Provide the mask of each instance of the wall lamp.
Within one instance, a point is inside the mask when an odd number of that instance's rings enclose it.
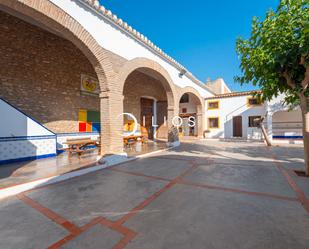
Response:
[[[179,74],[179,77],[182,78],[183,76],[184,75],[188,72],[184,69],[182,69]]]

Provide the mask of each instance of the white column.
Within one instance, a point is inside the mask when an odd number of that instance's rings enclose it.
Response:
[[[153,105],[153,113],[154,115],[152,119],[152,123],[154,132],[154,139],[158,138],[157,137],[157,125],[158,127],[157,122],[157,100],[154,100]]]

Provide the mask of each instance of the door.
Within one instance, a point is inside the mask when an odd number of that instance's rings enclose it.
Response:
[[[236,116],[234,117],[233,118],[233,137],[242,137],[242,116]]]
[[[153,110],[154,100],[145,98],[141,98],[141,116],[140,125],[147,129],[148,137],[149,139],[153,139],[154,133],[153,135],[152,118],[154,115]]]

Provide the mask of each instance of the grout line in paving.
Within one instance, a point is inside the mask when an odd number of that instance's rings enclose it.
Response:
[[[250,191],[239,189],[230,188],[207,184],[200,183],[196,183],[191,181],[185,180],[178,180],[177,183],[180,184],[187,185],[204,188],[210,189],[214,189],[223,191],[228,192],[232,192],[249,195],[259,196],[264,197],[268,197],[276,199],[284,200],[289,201],[297,201],[299,200],[295,197],[291,197],[272,194],[260,192]],[[141,174],[143,173],[129,171],[121,170],[117,170],[114,171],[118,171],[127,174],[133,175],[140,176],[156,180],[173,181],[173,179],[170,179],[153,176],[147,175]],[[196,164],[197,167],[201,166],[202,165]],[[188,172],[188,173],[192,172],[192,169]]]
[[[213,163],[214,163],[218,165],[224,165],[229,166],[229,165],[233,166],[246,167],[250,166],[249,167],[250,170],[250,167],[273,167],[273,165],[258,164],[254,164],[246,163],[247,164],[242,163],[238,163],[220,162],[213,160],[212,164]],[[199,166],[211,166],[209,165],[205,165],[202,163],[198,163]],[[267,162],[264,163],[274,164],[273,163],[272,161],[271,161]]]
[[[19,194],[17,197],[23,202],[29,206],[36,210],[45,216],[49,219],[61,226],[71,233],[74,234],[76,234],[80,232],[80,228],[75,225],[61,216],[50,209],[44,206],[25,195],[23,194]]]
[[[170,182],[158,191],[149,197],[132,209],[125,215],[116,221],[117,225],[121,225],[123,224],[129,219],[144,208],[144,207],[148,206],[151,202],[158,198],[161,194],[165,192],[169,189],[174,185],[175,185],[175,182],[172,181]]]
[[[206,184],[196,183],[189,181],[183,180],[181,180],[176,183],[181,184],[197,187],[211,189],[218,190],[226,192],[230,192],[244,194],[254,196],[268,197],[281,200],[290,201],[298,201],[298,199],[294,197],[290,197],[277,195],[259,192],[249,191],[238,189],[229,188],[212,185]]]
[[[118,224],[114,222],[112,222],[102,217],[101,221],[99,222],[103,225],[120,233],[125,236],[112,248],[115,249],[123,249],[137,234],[138,233],[128,228]]]
[[[273,161],[275,165],[284,177],[292,189],[295,193],[299,201],[302,205],[305,210],[309,213],[309,201],[306,197],[303,191],[298,187],[296,183],[293,179],[288,172],[278,160],[277,157],[273,151],[269,148],[268,149],[273,159]]]
[[[61,247],[63,245],[67,243],[77,237],[82,233],[86,231],[92,227],[98,224],[100,224],[99,223],[101,219],[102,218],[99,217],[95,218],[87,224],[81,227],[78,233],[72,234],[70,234],[61,239],[50,246],[49,245],[48,249],[57,249]]]
[[[116,244],[113,248],[114,249],[121,249],[125,247],[137,234],[136,232],[130,229],[120,225],[115,224],[115,222],[110,221],[105,218],[101,216],[95,218],[91,221],[85,225],[79,228],[79,231],[73,234],[73,233],[70,234],[61,239],[50,246],[49,245],[48,249],[57,249],[77,237],[84,232],[99,224],[110,229],[115,231],[123,235],[124,237],[118,242]]]
[[[125,170],[116,168],[107,168],[107,170],[123,173],[136,176],[140,176],[148,178],[155,180],[167,181],[171,181],[172,179],[156,176],[148,175],[138,172],[130,171]]]
[[[162,188],[158,191],[149,197],[132,209],[125,215],[116,221],[117,226],[118,225],[122,225],[123,224],[129,219],[159,197],[162,193],[166,192],[167,190],[171,188],[181,179],[186,175],[193,171],[194,170],[199,166],[195,165],[194,161],[193,160],[189,162],[191,165],[191,167],[175,178]]]
[[[64,245],[65,244],[72,240],[80,234],[75,235],[71,234],[70,234],[65,237],[56,242],[48,247],[46,248],[49,249],[57,249]]]
[[[166,156],[157,156],[155,157],[149,157],[149,159],[159,159],[170,160],[181,161],[185,161],[189,162],[194,159],[175,158],[173,157],[174,158],[170,158]]]

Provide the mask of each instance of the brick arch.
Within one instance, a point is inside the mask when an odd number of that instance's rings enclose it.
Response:
[[[190,93],[194,95],[198,101],[199,103],[198,105],[200,106],[201,110],[198,111],[202,112],[203,111],[204,105],[204,101],[203,99],[197,90],[192,87],[183,87],[185,88],[181,88],[178,93],[177,103],[179,104],[180,100],[183,95],[183,94],[188,93]]]
[[[180,100],[184,93],[189,93],[193,95],[194,95],[198,103],[197,106],[197,110],[198,128],[198,135],[199,137],[203,137],[204,130],[205,126],[205,110],[204,105],[205,107],[205,102],[197,90],[192,87],[185,87],[180,89],[179,88],[177,102],[179,107]]]
[[[129,61],[124,64],[120,70],[117,78],[118,86],[121,92],[123,93],[124,87],[126,80],[130,74],[136,70],[141,69],[148,69],[152,70],[155,75],[156,75],[166,91],[167,98],[168,104],[168,110],[170,111],[174,111],[175,100],[176,92],[174,84],[168,72],[158,63],[149,59],[145,58],[136,58],[134,59]]]
[[[114,75],[111,62],[109,60],[105,51],[96,41],[89,32],[84,29],[81,24],[74,19],[61,9],[49,1],[47,0],[2,0],[0,5],[9,11],[28,18],[45,27],[49,30],[72,42],[88,59],[92,65],[97,75],[100,85],[101,91],[108,91]]]

